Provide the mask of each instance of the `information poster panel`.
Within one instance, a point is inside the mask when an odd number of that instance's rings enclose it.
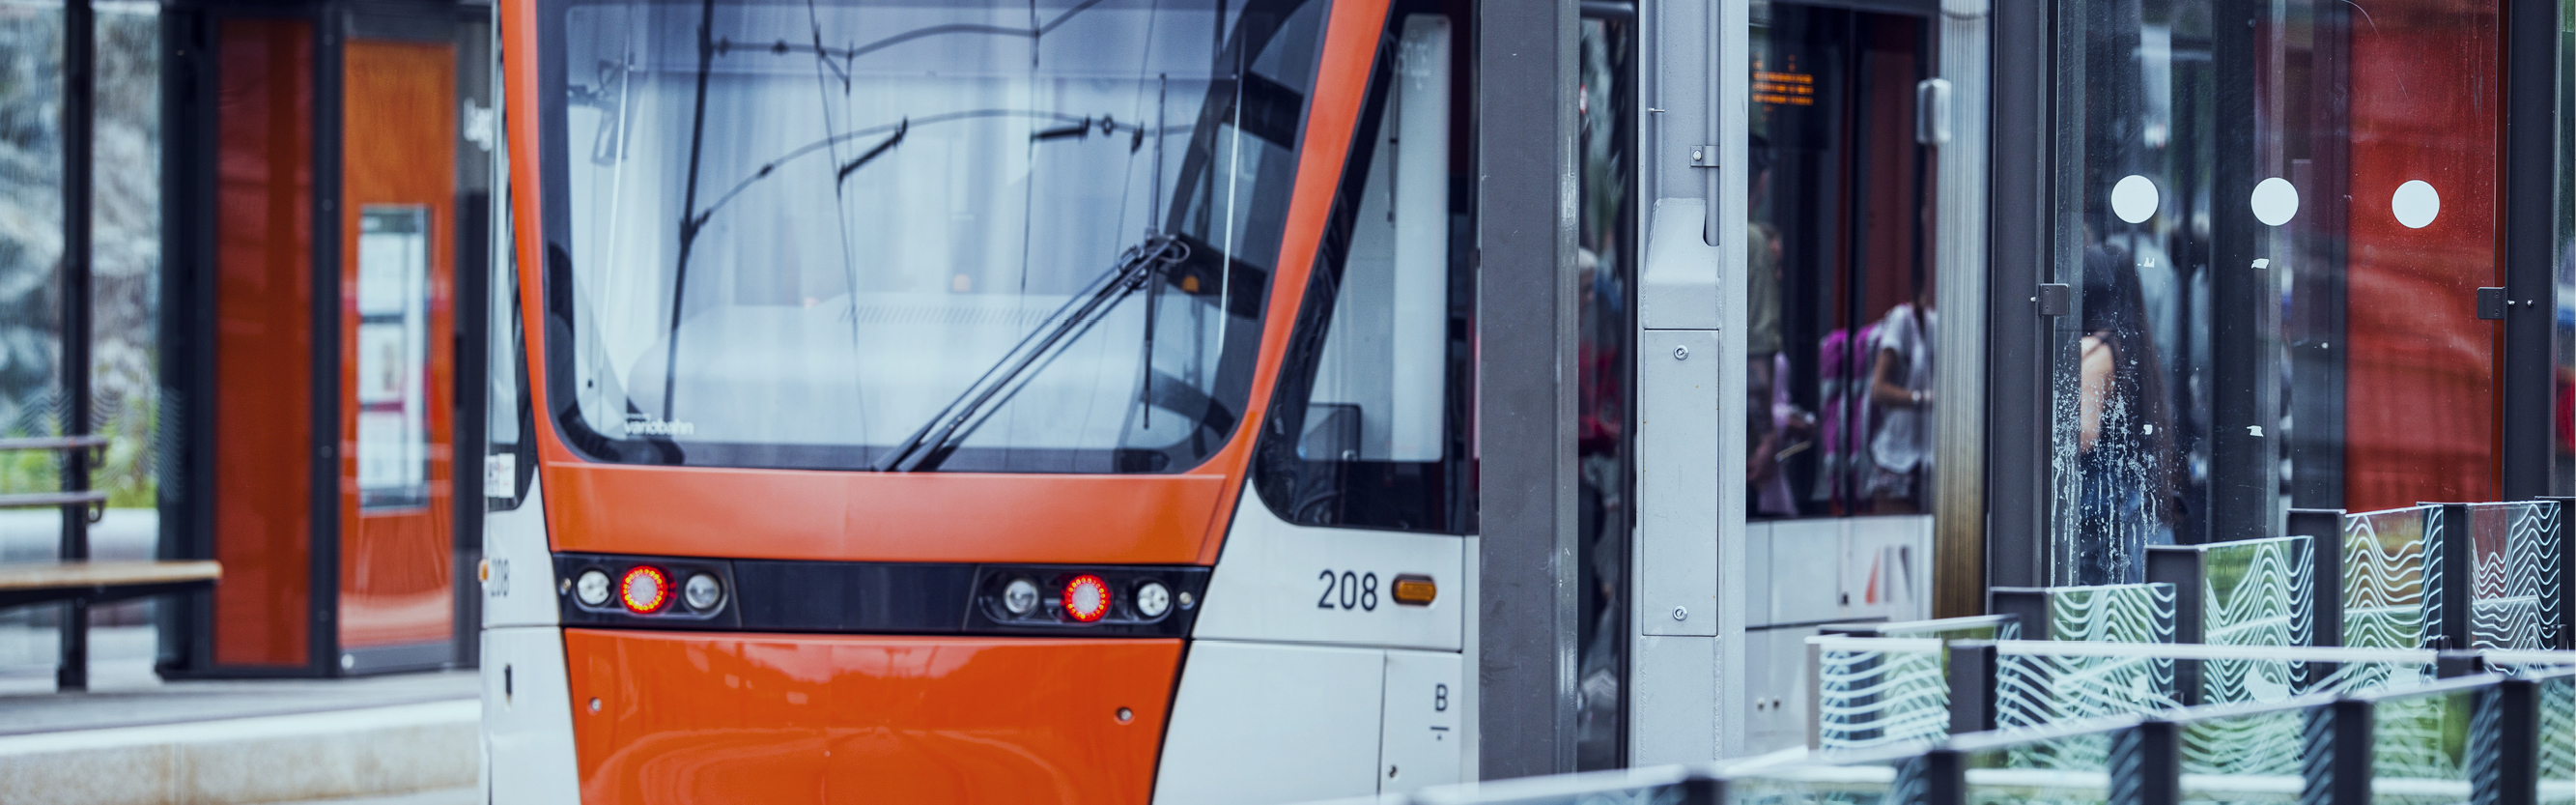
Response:
[[[424,206],[370,206],[361,209],[358,249],[356,355],[356,469],[361,511],[416,509],[428,505],[427,339],[428,212]]]

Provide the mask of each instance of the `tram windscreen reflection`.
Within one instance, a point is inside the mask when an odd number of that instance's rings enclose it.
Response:
[[[1243,411],[1327,2],[1180,3],[1084,2],[573,4],[552,15],[563,61],[548,74],[549,156],[549,381],[568,440],[597,459],[651,463],[923,471],[1150,472],[1188,469],[1223,444]]]

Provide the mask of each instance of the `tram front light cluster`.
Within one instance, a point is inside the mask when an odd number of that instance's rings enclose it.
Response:
[[[997,626],[1048,628],[1079,627],[1136,627],[1163,622],[1196,605],[1195,584],[1186,583],[1187,577],[1166,569],[1102,566],[1089,568],[1071,567],[986,568],[977,586],[977,609]]]
[[[568,578],[560,587],[569,609],[618,620],[639,618],[702,621],[724,614],[730,607],[732,576],[726,562],[683,558],[567,557],[570,561],[558,565],[559,578]]]

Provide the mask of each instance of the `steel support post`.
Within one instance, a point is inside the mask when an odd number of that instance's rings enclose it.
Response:
[[[2048,527],[2051,412],[2048,379],[2052,321],[2038,312],[2037,297],[2041,283],[2054,282],[2051,229],[2054,213],[2049,112],[2054,82],[2051,4],[2020,0],[1997,3],[1992,13],[1991,261],[1988,268],[1986,365],[1989,371],[1985,412],[1986,481],[1985,582],[1988,587],[2035,587],[2050,584]],[[2047,624],[2024,620],[2025,634]]]
[[[1574,265],[1578,241],[1576,80],[1579,28],[1578,0],[1486,0],[1478,5],[1476,43],[1478,124],[1477,343],[1480,556],[1477,611],[1479,773],[1485,780],[1574,771],[1576,726],[1577,555],[1576,396],[1579,302]]]
[[[2506,500],[2526,500],[2557,492],[2552,480],[2554,359],[2556,220],[2559,208],[2555,194],[2561,164],[2556,160],[2560,4],[2547,2],[2505,3],[2504,46],[2504,152],[2501,156],[2503,245],[2499,270],[2507,301],[2502,331],[2500,452],[2502,492]]]
[[[90,0],[66,0],[63,7],[63,96],[61,106],[63,222],[59,332],[64,404],[61,431],[65,436],[87,436],[91,430],[90,368],[92,331],[91,298],[92,151],[95,92],[95,16]],[[88,602],[76,599],[66,605],[60,629],[61,649],[56,684],[64,691],[86,690],[88,683]],[[62,511],[60,558],[66,561],[88,560],[89,505],[67,505]],[[66,493],[90,489],[91,450],[75,449],[61,453],[62,487]]]

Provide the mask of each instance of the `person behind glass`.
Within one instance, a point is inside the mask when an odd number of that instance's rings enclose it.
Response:
[[[2143,582],[2143,547],[2172,542],[2174,452],[2170,412],[2136,270],[2126,249],[2098,242],[2086,249],[2083,283],[2077,458],[2080,481],[2074,583],[2087,585]]]
[[[1872,512],[1892,514],[1920,512],[1929,492],[1934,366],[1932,340],[1938,317],[1932,305],[1934,292],[1919,263],[1912,271],[1913,301],[1893,306],[1875,329],[1870,346],[1873,357],[1869,385],[1871,402],[1878,410],[1879,428],[1870,443],[1871,464],[1865,489],[1872,500]]]
[[[1782,339],[1781,330],[1781,234],[1769,220],[1771,167],[1774,159],[1767,137],[1750,135],[1748,147],[1748,196],[1752,210],[1747,226],[1747,289],[1748,301],[1746,403],[1748,445],[1746,480],[1759,515],[1794,516],[1799,513],[1781,463],[1781,453],[1812,427],[1794,416],[1782,417],[1779,411]]]

